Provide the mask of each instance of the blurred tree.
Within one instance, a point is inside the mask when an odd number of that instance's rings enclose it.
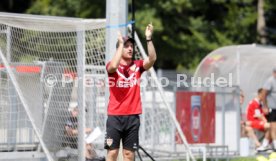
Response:
[[[29,6],[30,6],[31,2],[31,0],[1,0],[0,7],[0,11],[3,12],[7,12],[20,13],[24,13]]]
[[[267,38],[267,44],[271,45],[275,45],[276,43],[276,18],[275,20],[276,12],[276,1],[274,0],[265,0],[264,6],[265,24],[266,22],[265,30]]]
[[[258,43],[260,40],[257,30],[258,8],[258,2],[263,1],[264,5],[263,9],[265,18],[261,21],[266,24],[262,31],[267,32],[266,43],[272,45],[276,43],[276,18],[276,0],[154,0],[150,1],[146,0],[136,0],[136,28],[141,38],[144,38],[144,31],[145,27],[148,23],[152,22],[155,27],[154,41],[158,52],[158,57],[156,67],[174,69],[178,67],[189,69],[194,69],[205,55],[217,48],[226,45]],[[87,18],[105,18],[105,1],[101,0],[29,0],[19,3],[24,0],[4,0],[2,5],[7,7],[12,6],[20,7],[23,4],[27,4],[31,1],[31,6],[27,11],[27,13]],[[19,10],[24,12],[24,9]]]
[[[92,0],[94,1],[88,0],[32,0],[32,5],[27,11],[27,13],[38,14],[48,15],[61,16],[75,17],[86,18],[104,18],[105,16],[105,1],[103,0]]]
[[[258,39],[259,39],[261,44],[266,44],[267,42],[267,37],[266,39],[267,35],[265,29],[266,26],[264,14],[264,0],[258,0],[258,14],[257,25]]]
[[[211,51],[219,47],[227,45],[235,44],[254,43],[256,40],[257,3],[253,0],[173,0],[166,0],[152,1],[140,0],[137,15],[140,19],[137,18],[137,26],[143,26],[145,20],[158,21],[157,27],[160,28],[158,35],[156,42],[158,47],[158,57],[157,66],[164,68],[175,68],[180,65],[189,69],[194,69],[202,58]],[[144,10],[155,10],[146,16],[142,16]],[[139,32],[143,34],[142,28],[137,27]]]

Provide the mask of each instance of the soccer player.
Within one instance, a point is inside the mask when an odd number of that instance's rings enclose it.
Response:
[[[258,93],[257,97],[250,101],[250,102],[247,108],[247,119],[246,126],[245,128],[248,135],[250,137],[253,139],[257,148],[257,151],[262,151],[266,150],[266,149],[269,144],[270,137],[269,130],[270,124],[268,123],[262,108],[262,105],[265,98],[264,97],[264,90],[262,89],[258,89]],[[265,137],[263,141],[262,146],[255,134],[254,130],[257,130],[265,133]]]
[[[78,137],[78,123],[77,119],[79,112],[77,106],[70,108],[71,115],[69,119],[67,121],[65,127],[65,133],[67,137],[67,139],[66,141],[71,148],[77,149],[78,140],[77,135]],[[93,146],[92,144],[86,144],[85,148],[85,153],[86,161],[93,161],[93,157],[94,158],[97,156]],[[85,133],[88,134],[92,132],[92,129],[90,128],[85,128]]]
[[[275,152],[276,148],[276,67],[274,67],[273,70],[272,76],[268,78],[263,87],[265,95],[264,105],[264,109],[266,112],[267,114],[269,111],[269,120],[271,127],[270,132],[271,130],[271,135],[273,142],[273,147]]]
[[[133,57],[134,39],[127,37],[122,37],[120,33],[118,35],[117,50],[111,61],[107,63],[106,68],[108,74],[110,95],[108,107],[108,117],[106,125],[105,147],[107,150],[107,161],[116,161],[118,155],[120,142],[122,138],[123,150],[123,155],[124,161],[134,161],[135,151],[138,149],[139,143],[138,137],[140,122],[139,114],[143,113],[142,112],[140,93],[140,79],[141,75],[144,71],[149,69],[153,66],[156,59],[156,52],[152,40],[153,28],[152,24],[148,24],[146,28],[145,33],[147,43],[148,55],[147,59],[141,60],[133,60],[132,57]]]

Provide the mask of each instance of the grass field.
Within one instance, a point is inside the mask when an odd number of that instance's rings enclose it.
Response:
[[[239,158],[233,158],[229,160],[231,161],[257,161],[256,158],[257,157],[241,157]],[[227,159],[221,159],[218,161],[227,161]],[[208,159],[208,161],[215,161],[215,159]]]
[[[256,158],[257,157],[238,157],[240,158],[234,158],[228,160],[230,161],[257,161]],[[215,159],[207,159],[207,161],[217,161]],[[218,161],[227,161],[227,159],[219,159]],[[186,161],[184,160],[174,160],[177,161]],[[202,161],[202,159],[198,159],[197,161]]]
[[[256,158],[257,157],[241,157],[239,158],[233,158],[228,161],[257,161]],[[219,159],[219,161],[227,161],[227,159]],[[209,159],[206,161],[215,161],[215,159]],[[202,161],[200,160],[199,160],[197,161]]]
[[[257,161],[255,157],[242,157],[240,158],[230,159],[230,161]]]

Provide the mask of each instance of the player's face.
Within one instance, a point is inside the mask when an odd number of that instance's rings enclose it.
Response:
[[[131,41],[127,41],[124,46],[123,51],[123,58],[127,59],[131,59],[133,54],[133,43]]]
[[[76,109],[75,108],[72,112],[72,116],[75,117],[79,116],[78,115],[78,110]]]
[[[264,91],[261,91],[261,93],[259,93],[259,97],[261,101],[264,101],[265,100],[265,96]]]
[[[273,77],[276,78],[276,71],[273,71]]]

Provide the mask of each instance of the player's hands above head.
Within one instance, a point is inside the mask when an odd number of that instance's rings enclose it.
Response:
[[[153,27],[152,23],[151,23],[147,25],[145,32],[146,39],[148,40],[152,38],[153,31]]]

